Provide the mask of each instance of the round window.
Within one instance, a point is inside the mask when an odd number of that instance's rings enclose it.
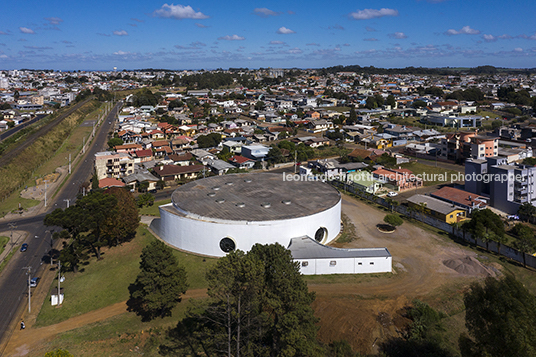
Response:
[[[232,251],[236,249],[235,243],[233,240],[227,237],[226,237],[222,239],[221,238],[220,245],[221,250],[227,253]]]
[[[325,228],[321,227],[316,231],[315,236],[315,240],[319,242],[322,242],[326,236],[327,235],[327,231]]]

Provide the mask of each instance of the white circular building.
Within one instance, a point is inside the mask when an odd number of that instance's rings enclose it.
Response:
[[[283,174],[257,173],[255,174],[240,174],[217,176],[191,182],[182,186],[172,193],[172,203],[160,207],[161,220],[154,220],[151,226],[163,240],[180,249],[199,254],[218,257],[236,249],[247,251],[256,243],[265,244],[278,243],[288,248],[292,238],[307,236],[323,244],[330,242],[340,233],[341,197],[339,192],[328,184],[316,181],[285,181]]]

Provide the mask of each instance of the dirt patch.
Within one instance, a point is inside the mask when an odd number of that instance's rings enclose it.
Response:
[[[487,276],[496,276],[495,272],[487,268],[480,263],[476,258],[470,256],[466,256],[462,258],[444,260],[443,264],[449,268],[461,274],[466,275],[470,275],[474,276],[478,275]]]

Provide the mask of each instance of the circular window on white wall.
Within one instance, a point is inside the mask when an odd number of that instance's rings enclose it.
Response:
[[[227,253],[235,250],[236,249],[236,245],[234,241],[230,238],[228,237],[224,237],[226,238],[221,239],[219,245],[220,243],[220,248],[223,252]]]
[[[323,227],[321,227],[316,231],[314,239],[318,242],[322,243],[327,237],[327,229]]]

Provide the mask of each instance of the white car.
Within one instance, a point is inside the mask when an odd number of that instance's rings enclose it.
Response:
[[[390,197],[394,197],[398,195],[398,193],[391,191],[387,193],[387,196]]]

